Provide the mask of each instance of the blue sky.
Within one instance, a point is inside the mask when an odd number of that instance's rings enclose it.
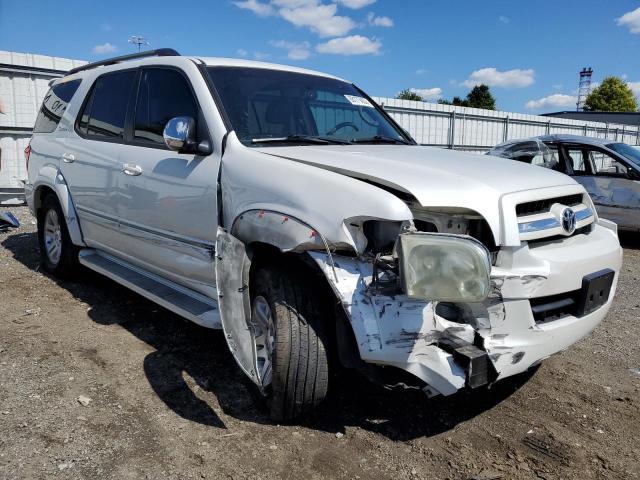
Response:
[[[351,80],[373,96],[395,96],[402,88],[414,88],[430,99],[465,95],[474,83],[483,82],[491,85],[499,109],[533,113],[574,108],[579,70],[586,65],[594,68],[594,82],[608,75],[623,76],[640,97],[640,0],[547,0],[529,1],[495,0],[210,0],[205,2],[131,1],[61,1],[0,0],[0,49],[91,60],[132,52],[135,48],[126,42],[131,34],[144,35],[154,48],[171,46],[184,54],[242,57],[296,65],[328,72]]]

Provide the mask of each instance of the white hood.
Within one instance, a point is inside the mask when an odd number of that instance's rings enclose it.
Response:
[[[395,145],[325,145],[314,146],[263,147],[258,150],[263,153],[289,159],[357,178],[367,180],[412,194],[424,207],[457,207],[471,209],[482,215],[494,228],[500,226],[500,199],[504,194],[567,185],[578,185],[573,179],[561,173],[511,160],[496,157],[428,147]]]
[[[537,168],[520,162],[489,156],[428,147],[393,145],[356,145],[350,146],[305,146],[260,148],[260,152],[306,163],[357,178],[369,180],[412,194],[423,206],[459,207],[475,209],[480,201],[491,203],[496,209],[500,197],[507,193],[564,185],[576,185],[575,181],[564,174],[543,168]]]

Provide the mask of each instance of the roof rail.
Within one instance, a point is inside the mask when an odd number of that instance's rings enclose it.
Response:
[[[78,72],[88,70],[100,66],[111,65],[125,61],[138,59],[147,57],[160,56],[181,56],[176,50],[169,48],[162,48],[153,50],[115,57],[96,62],[86,64],[72,69],[67,72],[66,75],[74,74]]]

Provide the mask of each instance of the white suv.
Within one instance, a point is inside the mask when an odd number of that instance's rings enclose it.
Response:
[[[526,371],[590,333],[606,315],[613,299],[622,257],[615,224],[599,219],[584,188],[563,174],[500,159],[418,146],[378,105],[352,83],[325,74],[296,68],[242,60],[185,57],[165,48],[84,66],[53,82],[41,109],[26,156],[28,164],[27,200],[37,220],[43,267],[52,274],[68,275],[79,262],[204,327],[222,328],[237,363],[269,401],[273,419],[285,420],[310,413],[326,395],[331,374],[339,365],[360,370],[382,384],[420,387],[429,395],[450,395],[463,388],[475,388]]]

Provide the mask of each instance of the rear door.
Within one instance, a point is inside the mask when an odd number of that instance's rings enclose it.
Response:
[[[124,253],[131,262],[180,284],[210,296],[216,295],[213,262],[217,229],[217,181],[220,162],[219,152],[206,156],[170,151],[164,142],[163,131],[166,124],[172,117],[187,116],[196,120],[197,140],[211,140],[200,104],[188,77],[181,68],[165,66],[149,66],[141,69],[127,134],[127,144],[122,147],[120,161],[121,174],[119,184],[120,228],[127,241]]]
[[[121,169],[119,158],[124,139],[125,123],[128,106],[131,100],[137,74],[136,68],[108,73],[97,78],[89,91],[77,117],[74,131],[64,141],[64,151],[62,155],[61,169],[69,187],[77,212],[86,245],[108,250],[113,253],[122,249],[123,244],[118,225],[119,205],[121,201],[120,187]]]

